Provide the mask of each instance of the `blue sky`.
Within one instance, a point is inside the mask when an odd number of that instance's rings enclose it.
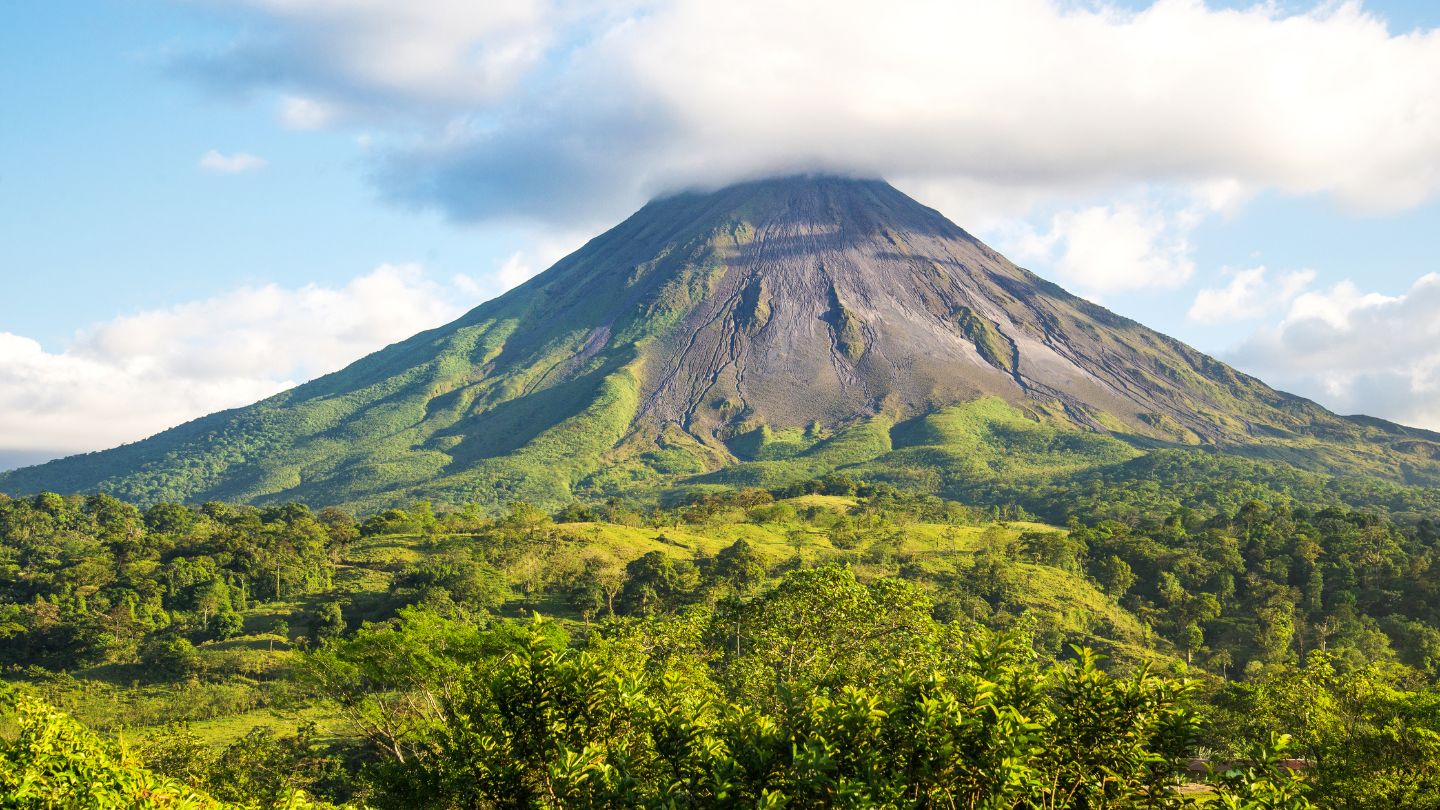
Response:
[[[0,76],[4,76],[5,124],[0,127],[0,228],[8,295],[0,299],[0,329],[36,338],[48,348],[61,349],[75,331],[125,312],[162,307],[258,282],[339,284],[386,261],[423,261],[434,273],[488,272],[529,238],[478,226],[455,227],[437,215],[381,203],[366,179],[366,168],[352,131],[292,131],[276,124],[273,97],[223,94],[188,80],[170,64],[175,52],[229,40],[233,25],[228,19],[189,5],[118,1],[16,4],[0,34]],[[205,172],[196,163],[210,149],[261,155],[269,162],[264,170],[233,175]]]
[[[456,315],[535,272],[659,191],[784,171],[815,169],[884,175],[1038,273],[1325,405],[1440,429],[1440,318],[1430,308],[1440,264],[1440,4],[1427,2],[1307,3],[1095,2],[897,3],[876,18],[870,4],[837,2],[819,23],[803,3],[737,4],[622,2],[297,0],[131,1],[11,4],[0,40],[0,467],[131,440],[211,410],[244,404]]]

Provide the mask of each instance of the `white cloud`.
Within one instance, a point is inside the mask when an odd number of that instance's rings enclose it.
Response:
[[[0,332],[0,428],[0,457],[20,457],[94,450],[143,438],[170,426],[220,409],[244,405],[340,367],[382,347],[452,319],[477,302],[485,284],[471,288],[432,281],[417,265],[384,265],[341,286],[282,287],[274,284],[238,289],[212,298],[113,319],[82,332],[63,350],[51,352],[27,337]]]
[[[1349,280],[1337,283],[1329,292],[1309,292],[1296,298],[1286,319],[1285,325],[1301,324],[1311,321],[1322,322],[1336,329],[1350,329],[1352,316],[1358,313],[1402,300],[1375,293],[1363,293]],[[1416,284],[1425,285],[1432,281],[1434,276],[1426,275]]]
[[[1253,268],[1236,270],[1222,269],[1222,273],[1230,275],[1230,282],[1224,287],[1202,289],[1198,293],[1188,313],[1191,319],[1202,323],[1213,324],[1229,321],[1256,319],[1282,310],[1299,296],[1316,279],[1316,272],[1308,269],[1286,272],[1273,281],[1267,277],[1267,268],[1261,266]]]
[[[1307,396],[1343,413],[1365,413],[1416,426],[1440,430],[1440,296],[1440,274],[1422,275],[1406,293],[1395,297],[1362,292],[1351,282],[1342,282],[1326,290],[1307,292],[1294,298],[1283,321],[1257,331],[1226,358],[1247,371],[1256,374],[1277,387]]]
[[[508,291],[527,281],[565,256],[573,252],[583,244],[585,237],[576,232],[558,231],[533,235],[530,247],[510,253],[495,271],[481,280],[460,274],[452,278],[452,285],[480,299],[487,299]]]
[[[242,40],[225,54],[188,64],[212,81],[276,89],[350,113],[342,119],[389,131],[377,177],[390,198],[439,208],[462,220],[518,215],[572,223],[577,214],[611,217],[660,189],[800,169],[827,169],[949,184],[980,194],[1054,201],[1054,194],[1096,194],[1143,183],[1325,194],[1362,210],[1399,210],[1436,196],[1440,181],[1440,30],[1393,34],[1359,3],[1320,3],[1315,11],[1293,14],[1270,2],[1246,10],[1212,9],[1199,0],[1163,0],[1142,11],[1055,0],[900,0],[880,6],[855,0],[826,3],[823,15],[807,0],[620,2],[521,0],[481,4],[455,0],[214,0],[257,19],[265,37]],[[1153,227],[1143,213],[1112,209],[1075,220],[1082,230],[1119,228],[1132,245]],[[1079,245],[1074,267],[1110,259]],[[1157,268],[1173,276],[1185,268],[1171,256]],[[1125,285],[1106,270],[1101,282]]]
[[[261,157],[243,152],[238,152],[227,155],[213,149],[203,154],[198,162],[200,168],[217,173],[234,174],[254,171],[265,168],[269,162]]]
[[[1132,190],[1109,202],[1067,206],[1047,217],[1043,228],[1023,219],[999,220],[988,223],[988,235],[1001,250],[1019,263],[1042,266],[1051,276],[1094,298],[1146,288],[1172,289],[1186,283],[1195,272],[1190,235],[1207,217],[1229,213],[1244,195],[1235,184],[1194,183],[1181,191]]]
[[[1147,287],[1175,287],[1185,282],[1195,270],[1187,237],[1188,228],[1170,221],[1161,210],[1126,204],[1100,205],[1061,212],[1053,217],[1048,231],[1041,233],[1029,230],[1016,245],[1019,260],[1039,261],[1049,265],[1058,279],[1077,286],[1082,291],[1098,295]]]
[[[518,252],[509,256],[501,268],[498,275],[501,282],[508,289],[517,286],[536,274],[538,270],[523,253]]]
[[[129,369],[121,362],[80,352],[47,353],[36,340],[0,332],[0,408],[7,416],[0,428],[0,450],[9,455],[52,456],[102,448],[143,437],[203,413],[262,398],[285,388],[286,381],[248,378],[216,377],[179,381]]]
[[[387,0],[221,0],[212,5],[258,16],[265,24],[258,30],[253,26],[222,55],[189,59],[186,64],[220,82],[244,84],[274,83],[305,87],[304,103],[333,110],[346,106],[371,109],[418,103],[448,105],[486,103],[504,95],[541,62],[549,49],[563,44],[554,40],[565,20],[546,0],[418,0],[410,3]]]
[[[531,247],[511,254],[496,273],[496,278],[502,286],[501,292],[517,286],[579,248],[590,238],[591,234],[575,231],[553,231],[535,237]]]
[[[296,96],[285,96],[280,101],[280,122],[287,129],[310,130],[325,128],[335,123],[340,117],[339,111],[331,105],[313,99]]]

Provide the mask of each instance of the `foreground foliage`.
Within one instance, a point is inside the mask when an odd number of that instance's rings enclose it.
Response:
[[[141,766],[137,757],[121,745],[102,739],[59,711],[22,691],[8,687],[0,692],[0,710],[12,718],[17,728],[13,740],[0,739],[0,807],[21,809],[80,808],[161,808],[165,810],[217,810],[268,807],[302,810],[329,806],[312,801],[304,792],[293,788],[263,803],[248,796],[233,804],[216,800],[179,780],[155,773]]]
[[[844,568],[820,568],[791,574],[771,590],[724,613],[700,609],[681,617],[618,626],[583,650],[574,649],[546,623],[486,631],[435,617],[409,613],[398,627],[371,630],[312,654],[310,682],[323,693],[384,725],[402,713],[407,718],[368,741],[378,749],[370,801],[394,807],[1110,807],[1179,807],[1187,800],[1172,789],[1199,732],[1190,683],[1149,674],[1111,677],[1085,649],[1073,661],[1041,665],[1024,635],[978,632],[964,641],[929,618],[927,601],[901,583],[861,584]],[[86,806],[221,807],[220,802],[127,762],[113,748],[37,701],[11,692],[22,733],[0,752],[0,778],[21,807]],[[1257,764],[1217,789],[1232,807],[1306,808],[1302,782]],[[820,616],[828,606],[867,603],[890,609],[877,620],[842,613],[831,618],[838,627],[789,621],[799,612]],[[243,797],[252,806],[308,807],[305,795],[294,787],[284,795]],[[824,663],[843,634],[855,639],[837,668]],[[769,606],[789,601],[791,611],[771,611]]]
[[[0,796],[4,796],[4,806],[22,808],[139,806],[143,807],[216,808],[220,804],[178,782],[126,763],[122,754],[61,713],[39,701],[10,689],[0,696],[5,709],[14,714],[18,731],[15,740],[0,744]]]
[[[1015,660],[1004,639],[994,639],[950,675],[898,668],[873,687],[846,685],[823,690],[788,681],[777,685],[773,712],[687,687],[672,673],[620,674],[601,657],[533,644],[471,678],[439,737],[438,756],[419,767],[421,781],[436,786],[429,800],[446,806],[695,807],[977,807],[1166,806],[1179,803],[1168,787],[1193,728],[1183,706],[1185,686],[1143,674],[1117,681],[1101,673],[1088,653],[1078,663],[1041,670]]]
[[[1313,506],[1250,489],[1166,490],[1097,481],[1063,528],[1028,522],[1022,508],[981,509],[834,475],[778,487],[693,493],[664,508],[618,502],[573,505],[553,515],[520,503],[501,516],[416,504],[356,518],[335,509],[157,505],[143,511],[105,496],[0,500],[0,662],[15,690],[0,721],[5,787],[34,806],[122,806],[131,799],[269,808],[317,797],[358,807],[842,806],[847,807],[1168,807],[1205,795],[1213,807],[1440,807],[1440,715],[1437,515],[1422,498],[1357,509],[1335,501]],[[1199,754],[1212,771],[1185,768]]]

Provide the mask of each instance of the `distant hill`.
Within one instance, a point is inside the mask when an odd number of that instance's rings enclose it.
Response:
[[[530,281],[453,322],[378,351],[348,367],[250,406],[206,416],[133,444],[17,470],[0,476],[0,492],[109,492],[130,500],[301,501],[368,508],[421,497],[494,506],[519,499],[545,504],[671,487],[774,483],[844,468],[939,491],[958,476],[1046,474],[1124,462],[1156,447],[1205,447],[1316,471],[1417,484],[1440,484],[1440,435],[1368,418],[1338,416],[1305,399],[1280,392],[1182,343],[1081,299],[1015,265],[948,220],[881,181],[808,176],[760,181],[658,199]]]

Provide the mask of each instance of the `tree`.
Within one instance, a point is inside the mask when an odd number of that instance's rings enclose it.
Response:
[[[277,618],[272,623],[269,632],[272,637],[269,641],[267,648],[273,651],[274,636],[278,636],[283,642],[290,643],[290,629],[289,624],[284,618]]]
[[[306,722],[292,735],[277,735],[272,728],[257,726],[225,747],[211,765],[205,779],[205,787],[218,798],[241,805],[282,808],[293,798],[301,797],[339,775],[340,764],[336,758],[321,751],[317,738],[317,730],[313,722]]]
[[[767,709],[774,708],[782,690],[807,690],[873,683],[899,667],[937,665],[944,631],[931,617],[931,603],[915,586],[896,580],[882,580],[871,585],[861,584],[848,568],[829,566],[791,572],[776,586],[748,601],[722,603],[712,619],[706,636],[723,657],[716,663],[717,679],[732,697]]]
[[[598,593],[603,599],[603,606],[611,617],[616,616],[616,599],[627,583],[627,565],[608,551],[598,548],[585,550],[583,557],[583,567],[577,587],[577,593],[587,593],[589,596],[577,597],[583,603]]]
[[[742,538],[718,552],[707,568],[705,575],[706,583],[712,586],[723,586],[741,594],[748,593],[762,582],[766,574],[766,567],[757,549],[750,543]]]
[[[140,652],[140,661],[146,671],[164,678],[181,679],[192,677],[198,673],[200,666],[199,654],[188,639],[175,635],[168,635],[152,639],[143,645]]]
[[[1192,623],[1185,627],[1183,638],[1183,645],[1186,655],[1186,661],[1187,665],[1192,664],[1194,653],[1200,650],[1204,643],[1204,632],[1198,624]]]
[[[222,613],[233,612],[230,596],[230,590],[222,578],[216,577],[194,589],[193,601],[195,610],[199,611],[201,615],[200,630],[209,632],[213,631],[211,624],[211,618]]]
[[[1106,593],[1116,599],[1123,597],[1135,583],[1136,579],[1131,567],[1127,562],[1115,555],[1110,555],[1102,560],[1098,566],[1096,578]]]
[[[1288,654],[1295,632],[1295,612],[1293,602],[1283,597],[1277,596],[1271,598],[1256,609],[1257,627],[1255,641],[1263,657],[1270,661],[1280,660]]]
[[[1184,708],[1192,687],[1186,683],[1151,677],[1145,669],[1125,680],[1115,680],[1099,668],[1099,656],[1081,647],[1074,663],[1058,664],[1051,670],[1047,685],[1051,693],[1042,749],[1054,755],[1054,787],[1046,807],[1104,807],[1119,804],[1129,797],[1144,797],[1150,802],[1163,802],[1170,794],[1170,775],[1179,772],[1188,759],[1199,729],[1193,716]]]
[[[690,589],[693,572],[679,567],[671,558],[659,551],[651,551],[628,564],[626,568],[626,581],[619,595],[618,604],[622,613],[645,616],[672,609]]]
[[[1215,742],[1232,747],[1236,760],[1251,756],[1252,750],[1274,747],[1275,735],[1286,734],[1283,747],[1310,766],[1303,775],[1317,806],[1363,809],[1440,807],[1440,693],[1432,685],[1417,689],[1403,683],[1409,676],[1393,667],[1372,665],[1353,671],[1342,671],[1335,655],[1313,651],[1303,668],[1289,664],[1271,665],[1254,681],[1229,683],[1215,696],[1212,725]]]
[[[1228,672],[1230,667],[1234,665],[1234,658],[1231,652],[1226,649],[1221,649],[1211,654],[1208,660],[1208,665],[1212,671],[1218,666],[1222,679],[1228,679]]]
[[[410,603],[428,603],[439,597],[461,607],[470,615],[482,615],[499,608],[510,596],[510,589],[503,574],[478,560],[469,551],[454,551],[433,556],[403,569],[392,582],[391,593]]]
[[[310,637],[313,642],[318,643],[341,637],[347,628],[340,603],[336,601],[327,601],[321,603],[312,614],[310,618]]]
[[[415,608],[402,608],[394,621],[365,625],[352,635],[305,654],[299,665],[299,678],[337,706],[364,738],[386,757],[403,764],[426,746],[426,734],[442,722],[468,667],[480,663],[487,654],[495,654],[507,649],[510,643],[504,633],[487,634],[474,625],[452,620]]]
[[[213,632],[216,638],[223,641],[240,635],[244,627],[244,620],[241,614],[231,610],[217,614],[213,624]]]
[[[196,515],[182,505],[170,503],[158,503],[145,510],[143,517],[143,522],[147,530],[152,533],[177,536],[183,533],[196,523]]]
[[[325,529],[329,536],[332,547],[338,550],[344,550],[360,536],[360,528],[352,514],[333,506],[322,509],[315,517]]]
[[[1076,573],[1080,571],[1085,558],[1086,548],[1083,540],[1067,533],[1057,532],[1024,532],[1019,536],[1018,541],[1023,555],[1036,563]]]
[[[392,508],[388,509],[365,520],[360,528],[360,536],[367,537],[390,534],[397,534],[415,531],[415,524],[410,514],[404,510]]]

